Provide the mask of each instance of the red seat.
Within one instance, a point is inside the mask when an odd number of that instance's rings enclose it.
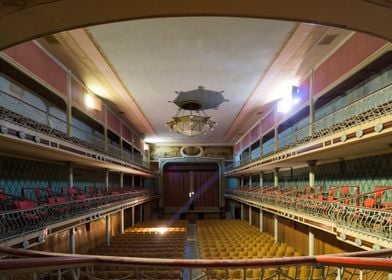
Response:
[[[61,214],[65,213],[68,208],[61,205],[57,205],[60,203],[64,203],[66,200],[66,198],[64,197],[57,197],[55,198],[48,198],[48,204],[52,205],[52,209],[55,211],[59,214]]]
[[[77,194],[77,189],[74,187],[68,187],[67,190],[68,195],[73,196]]]
[[[373,198],[368,198],[364,200],[364,206],[368,208],[375,208],[376,204],[376,200]]]
[[[36,208],[36,203],[30,200],[16,200],[18,201],[14,201],[15,205],[18,210],[28,210]],[[27,220],[30,220],[35,221],[39,220],[39,217],[37,213],[32,211],[25,211],[23,215]]]
[[[65,203],[66,201],[66,197],[62,196],[63,197],[57,197],[55,198],[57,203]]]
[[[19,201],[15,201],[15,205],[17,208],[17,209],[21,210],[32,209],[36,207],[36,205],[33,201],[29,200],[17,200]]]
[[[77,200],[83,200],[87,199],[87,195],[85,194],[80,194],[82,195],[78,195],[76,196]]]

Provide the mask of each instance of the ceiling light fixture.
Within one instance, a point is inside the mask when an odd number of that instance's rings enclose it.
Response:
[[[178,113],[166,124],[170,127],[170,130],[187,136],[198,136],[206,133],[213,130],[217,123],[211,120],[211,117],[207,116],[201,108],[202,107],[200,103],[196,101],[185,101],[179,105]]]
[[[183,92],[175,92],[179,95],[172,102],[179,107],[177,114],[167,123],[171,130],[180,134],[193,137],[201,135],[213,130],[217,123],[211,120],[211,117],[205,114],[204,110],[213,109],[217,110],[222,103],[229,101],[222,96],[223,91],[216,91],[208,90],[201,86],[196,89]]]

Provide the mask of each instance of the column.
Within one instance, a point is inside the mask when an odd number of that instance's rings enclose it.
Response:
[[[139,215],[139,222],[142,222],[143,220],[143,204],[140,204]]]
[[[76,250],[76,228],[71,228],[69,231],[69,244],[70,252],[71,254],[75,254]]]
[[[124,173],[122,172],[120,172],[120,187],[123,188],[124,187],[124,183],[122,182],[124,182],[123,177],[124,179]]]
[[[244,179],[242,175],[241,177],[241,184],[240,185],[242,189],[244,185]]]
[[[263,172],[260,172],[259,175],[259,186],[262,187],[263,185]]]
[[[69,169],[68,167],[69,173],[69,186],[73,186],[74,184],[73,171],[73,167],[72,163],[69,163]]]
[[[135,206],[132,206],[131,209],[131,227],[134,227],[135,225]]]
[[[309,127],[309,136],[312,136],[314,132],[314,124],[313,124],[315,120],[315,105],[312,97],[314,92],[314,71],[313,68],[310,77],[309,96],[309,122],[310,126]]]
[[[242,202],[241,204],[241,220],[243,220],[244,216],[244,208]]]
[[[260,209],[259,222],[260,228],[260,232],[263,232],[263,211],[264,210]]]
[[[132,174],[132,187],[135,186],[135,176],[136,175]]]
[[[139,186],[142,187],[143,187],[143,178],[141,175],[139,178]]]
[[[234,201],[230,201],[230,207],[231,219],[235,219],[235,205]]]
[[[312,228],[310,226],[309,229],[309,235],[308,239],[309,245],[309,256],[314,256],[314,233]]]
[[[105,218],[106,235],[106,245],[110,245],[111,231],[111,219],[110,215],[107,215]]]
[[[108,124],[107,117],[107,110],[109,110],[105,107],[107,106],[103,106],[104,112],[104,124],[103,129],[104,127],[104,151],[107,152],[108,150],[108,135],[107,122]]]
[[[124,234],[125,230],[124,214],[124,209],[121,209],[120,212],[120,233],[123,234]]]
[[[306,163],[308,163],[309,169],[309,185],[310,187],[314,187],[315,183],[315,169],[317,160],[310,160]]]
[[[275,151],[278,151],[279,147],[279,141],[278,134],[279,136],[278,130],[278,126],[275,126],[274,131],[274,141]]]
[[[105,173],[105,187],[108,192],[109,189],[109,170],[106,170]]]
[[[252,225],[252,208],[249,204],[249,212],[248,210],[249,214],[248,217],[249,215],[249,224]]]
[[[274,215],[274,237],[275,243],[278,243],[279,239],[278,241],[279,238],[278,231],[278,216],[276,215]]]
[[[278,177],[279,173],[279,167],[275,167],[277,168],[274,168],[274,186],[277,187],[279,186],[279,175]]]
[[[249,178],[249,187],[252,187],[252,175],[250,175]]]
[[[72,135],[72,91],[71,76],[70,71],[67,71],[67,93],[68,98],[66,104],[66,109],[67,127],[67,134],[70,138]]]

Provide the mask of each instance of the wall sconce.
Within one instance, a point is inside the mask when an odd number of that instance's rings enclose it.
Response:
[[[86,95],[85,93],[84,100],[85,106],[89,109],[97,110],[100,111],[102,106],[102,103],[100,99],[89,93],[87,93]]]

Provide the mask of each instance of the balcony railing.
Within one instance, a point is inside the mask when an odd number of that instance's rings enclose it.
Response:
[[[371,208],[358,206],[354,204],[346,204],[349,199],[341,199],[328,201],[324,199],[320,200],[314,195],[310,195],[297,196],[295,191],[285,193],[273,187],[264,189],[257,188],[258,191],[247,190],[243,189],[230,189],[226,191],[226,195],[234,195],[240,198],[257,203],[283,208],[285,211],[290,210],[323,220],[327,220],[341,227],[363,232],[379,238],[392,239],[392,208],[387,207],[383,208]],[[357,196],[354,196],[354,200],[357,200]]]
[[[85,196],[76,196],[62,203],[48,204],[43,204],[39,206],[25,209],[6,211],[0,211],[0,241],[3,241],[15,238],[21,235],[45,229],[47,226],[71,219],[105,210],[126,203],[130,203],[135,200],[146,199],[151,199],[155,196],[151,191],[144,189],[145,190],[132,191],[108,195],[99,195],[88,198]]]
[[[225,171],[230,171],[236,168],[267,157],[271,155],[294,147],[298,147],[316,140],[363,124],[367,122],[370,122],[390,114],[392,113],[392,83],[383,88],[356,101],[306,126],[301,129],[281,138],[278,144],[279,148],[275,150],[275,143],[267,145],[265,148],[263,145],[261,154],[257,159],[253,156],[249,156],[243,159],[239,162],[235,162],[231,165],[227,166]]]
[[[0,107],[0,119],[18,126],[27,128],[37,132],[42,133],[69,143],[83,147],[118,159],[133,164],[140,165],[149,169],[149,164],[139,159],[127,157],[119,148],[109,144],[108,143],[106,151],[104,139],[95,135],[91,132],[85,131],[75,126],[70,124],[56,116],[42,110],[34,106],[3,91],[0,91],[0,98],[1,102]],[[67,135],[67,128],[70,128],[72,136]]]
[[[270,279],[302,280],[307,279],[340,279],[376,279],[381,280],[388,279],[388,274],[391,270],[392,260],[387,258],[392,256],[392,249],[331,255],[324,255],[304,257],[271,258],[257,259],[201,260],[142,258],[103,256],[62,254],[14,249],[10,248],[0,248],[0,253],[3,259],[0,263],[0,277],[5,280],[16,279],[138,279],[257,279],[265,280]]]

